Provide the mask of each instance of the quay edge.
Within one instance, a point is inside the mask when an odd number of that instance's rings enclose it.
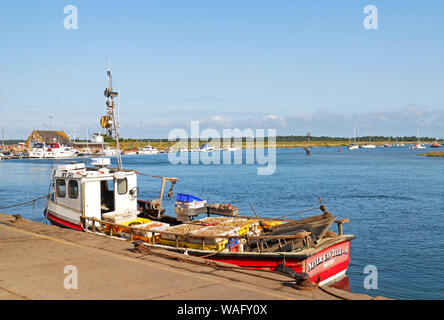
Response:
[[[263,272],[252,270],[220,270],[202,264],[181,262],[180,258],[183,254],[165,251],[162,255],[143,255],[132,251],[134,245],[130,242],[56,227],[25,219],[17,220],[11,215],[0,213],[0,241],[2,245],[0,252],[0,264],[1,274],[0,299],[63,300],[91,299],[106,300],[125,299],[138,300],[142,299],[193,300],[339,300],[360,300],[387,299],[383,297],[374,298],[364,294],[351,293],[333,288],[306,290],[299,290],[282,284],[290,279],[280,274]],[[68,265],[76,266],[78,273],[78,289],[68,290],[62,285],[66,275],[63,269]],[[201,262],[203,258],[193,257],[186,257]]]

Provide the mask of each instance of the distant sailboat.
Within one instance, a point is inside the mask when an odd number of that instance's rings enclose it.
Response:
[[[414,146],[408,147],[411,149],[426,149],[426,146],[425,145],[421,143],[419,132],[419,129],[417,129],[417,136],[418,142]]]
[[[368,149],[372,149],[376,148],[376,145],[373,145],[371,142],[371,131],[369,134],[369,141],[370,143],[363,145],[360,146],[360,148]]]
[[[359,147],[356,143],[356,127],[354,124],[354,142],[353,144],[349,144],[348,149],[349,150],[354,150],[359,149]]]
[[[371,137],[369,137],[370,142],[369,144],[361,145],[360,148],[368,149],[372,149],[376,148],[376,145],[372,144],[371,143]]]

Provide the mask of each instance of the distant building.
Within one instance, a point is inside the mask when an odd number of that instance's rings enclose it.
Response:
[[[108,147],[108,143],[104,141],[104,137],[102,134],[98,133],[94,133],[91,137],[91,141],[79,142],[77,142],[73,143],[73,147],[77,149],[82,152],[88,153],[92,153],[93,154],[102,152],[102,150],[107,148]]]
[[[34,144],[39,142],[47,144],[56,142],[61,144],[64,145],[72,145],[71,141],[64,131],[37,130],[34,130],[28,138],[24,144],[28,147],[33,147]]]
[[[92,136],[91,142],[94,143],[103,143],[104,141],[104,136],[100,133],[94,133]]]

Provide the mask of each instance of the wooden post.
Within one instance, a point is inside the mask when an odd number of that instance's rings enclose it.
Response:
[[[157,219],[160,219],[161,210],[162,206],[162,202],[164,191],[165,184],[166,180],[165,177],[162,177],[161,182],[161,183],[160,200],[159,198],[160,202],[160,205],[157,216]]]
[[[202,242],[201,241],[202,244],[202,250],[205,250],[205,239],[203,236],[201,240]]]
[[[343,231],[342,226],[343,223],[348,223],[349,221],[349,219],[339,219],[341,220],[336,220],[335,223],[337,223],[338,227],[338,234],[339,236],[343,235]]]
[[[178,235],[175,235],[175,245],[177,249],[179,246]]]

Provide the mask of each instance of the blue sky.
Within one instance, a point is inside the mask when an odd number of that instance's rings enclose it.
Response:
[[[280,135],[303,135],[309,130],[312,135],[351,136],[355,122],[358,135],[415,135],[418,127],[422,136],[444,137],[444,45],[442,39],[444,28],[444,1],[358,1],[231,0],[81,1],[44,1],[2,0],[0,6],[0,129],[5,129],[5,138],[26,138],[32,129],[48,129],[51,115],[51,129],[62,129],[72,135],[74,128],[83,139],[88,127],[89,133],[99,130],[98,122],[105,109],[103,91],[106,84],[106,70],[110,59],[115,85],[121,89],[121,135],[125,137],[166,137],[172,128],[189,129],[189,121],[200,120],[202,128],[275,128]],[[378,7],[378,30],[368,30],[363,27],[364,9],[368,4]],[[78,30],[66,30],[62,24],[66,16],[63,11],[66,5],[75,5],[78,10]]]

